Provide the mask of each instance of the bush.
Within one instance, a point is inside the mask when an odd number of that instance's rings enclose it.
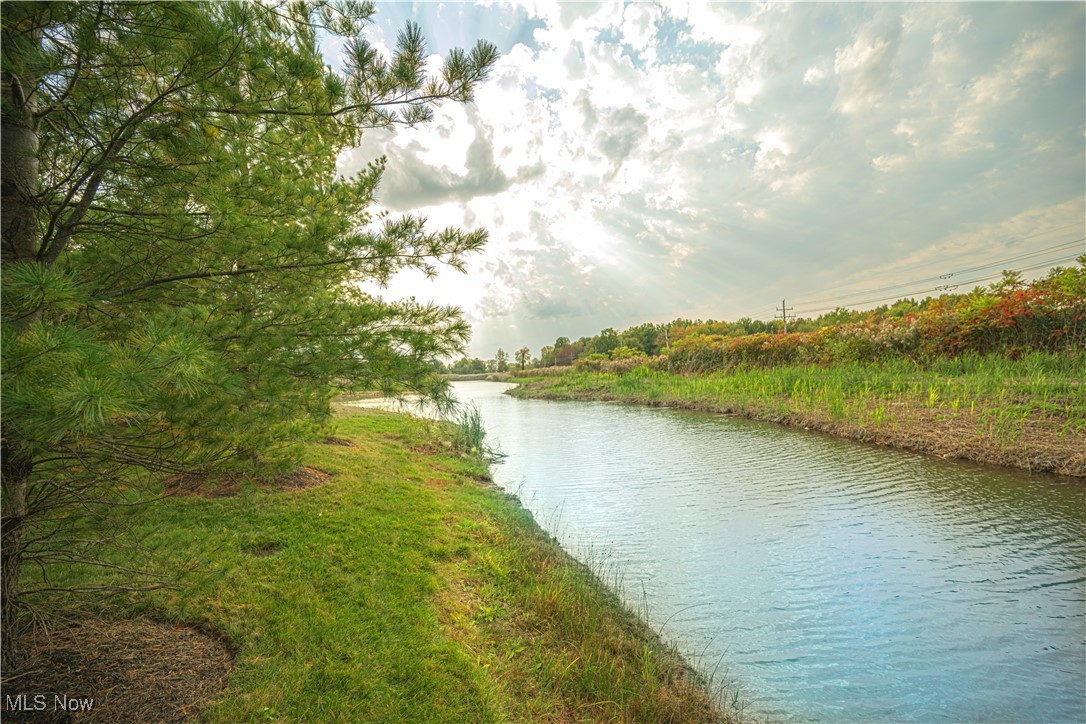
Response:
[[[622,345],[611,350],[610,355],[611,360],[623,360],[643,356],[643,352],[625,345]]]
[[[604,365],[610,360],[607,355],[599,353],[593,353],[584,357],[573,360],[573,367],[578,370],[598,372],[602,370]]]

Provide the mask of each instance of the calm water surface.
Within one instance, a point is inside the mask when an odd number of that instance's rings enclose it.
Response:
[[[651,620],[687,652],[712,666],[720,658],[751,710],[784,721],[1086,721],[1086,483],[1000,471],[871,447],[771,425],[705,414],[594,403],[520,400],[501,394],[509,385],[469,381],[454,385],[459,399],[479,406],[490,438],[508,457],[493,469],[497,483],[513,493],[575,554],[604,551],[622,567],[625,593],[633,605],[647,605]]]

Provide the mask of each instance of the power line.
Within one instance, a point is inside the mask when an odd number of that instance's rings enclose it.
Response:
[[[943,256],[939,258],[919,262],[909,266],[913,269],[921,269],[934,266],[945,266],[954,263],[954,259],[961,257],[968,257],[976,255],[976,250],[965,250],[949,256]],[[1022,237],[1015,238],[1007,242],[1007,244],[1016,244],[1072,228],[1083,229],[1086,224],[1080,222],[1076,222],[1051,228]]]
[[[956,281],[956,283],[939,285],[926,289],[917,290],[874,299],[868,299],[849,302],[848,306],[860,306],[873,303],[933,292],[948,292],[964,286],[1001,277],[1002,271],[1000,272],[973,279]],[[1066,256],[1016,270],[1020,272],[1024,272],[1048,268],[1064,261],[1071,261],[1077,258],[1076,256]],[[843,305],[839,304],[832,307],[826,307],[821,309],[831,310]]]
[[[1003,274],[1001,272],[970,280],[964,280],[952,285],[941,285],[928,289],[920,290],[874,299],[851,302],[846,306],[863,306],[924,294],[940,291],[952,291],[962,286],[970,285],[998,278]],[[1076,259],[1078,255],[1073,255],[1017,270],[1017,271],[1024,272],[1047,268],[1062,261],[1070,261]],[[801,310],[798,314],[807,316],[833,310],[847,305],[839,304],[817,309]]]
[[[950,292],[961,287],[999,278],[1003,272],[995,273],[978,278],[960,281],[954,284],[940,285],[935,287],[896,294],[889,296],[873,299],[869,299],[850,302],[846,305],[840,304],[814,309],[804,310],[799,313],[807,315],[833,310],[845,306],[857,307],[882,302],[900,299],[933,292]],[[1048,268],[1062,261],[1070,261],[1076,259],[1076,256],[1069,256],[1016,270],[1022,272]]]
[[[982,265],[958,271],[957,273],[967,273],[1000,265],[1007,262],[1030,257],[1042,255],[1048,251],[1072,247],[1086,241],[1086,236],[1048,248],[1048,250],[1039,250],[1035,252],[1026,253],[1010,259]]]
[[[1081,221],[1051,228],[1022,237],[1016,238],[1007,242],[1007,244],[1015,244],[1019,243],[1065,230],[1071,228],[1083,229],[1086,225]],[[965,250],[953,255],[915,264],[912,268],[922,268],[932,266],[938,266],[951,263],[954,258],[972,256],[976,254],[976,250]]]
[[[948,273],[901,283],[857,291],[846,295],[843,299],[864,295],[868,295],[937,280],[949,280],[958,275],[970,273],[1066,249],[1086,241],[1086,236],[1079,239],[1063,242],[1054,246],[990,262],[977,266],[953,271]],[[834,295],[831,296],[804,300],[808,304],[816,304],[843,297]]]
[[[902,293],[885,299],[854,301],[848,301],[858,296],[874,294],[936,281],[951,281],[957,276],[995,267],[1054,252],[1062,251],[1086,241],[1085,236],[1040,249],[1015,255],[972,267],[957,270],[945,274],[918,279],[908,282],[855,291],[840,297],[828,296],[805,300],[805,304],[812,305],[824,302],[834,301],[833,306],[825,308],[827,311],[840,307],[855,306],[924,293],[926,291]],[[1018,243],[1075,227],[1082,228],[1081,223],[1070,223],[1016,239],[1009,243]],[[750,308],[736,315],[737,319],[746,317],[763,319],[767,317],[774,318],[777,310],[768,311],[763,307],[756,313]],[[945,265],[948,260],[944,258],[915,265],[909,268],[916,270],[940,264]],[[1051,260],[1039,266],[1048,266],[1077,258],[1078,255]],[[956,281],[955,286],[974,283],[974,281]],[[939,287],[952,285],[940,285],[927,291],[940,291]],[[965,253],[974,256],[976,251]]]

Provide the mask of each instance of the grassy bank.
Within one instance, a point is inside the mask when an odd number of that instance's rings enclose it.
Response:
[[[170,569],[197,563],[179,587],[88,609],[96,616],[149,616],[159,621],[197,624],[221,633],[237,652],[225,688],[201,713],[209,722],[267,719],[290,721],[717,721],[721,718],[701,680],[587,569],[564,553],[513,498],[494,489],[479,458],[458,452],[454,433],[436,423],[375,411],[355,410],[338,422],[335,439],[308,447],[304,464],[325,473],[320,486],[287,491],[244,483],[232,497],[180,496],[126,513],[149,558]],[[56,583],[88,582],[85,571],[60,571]],[[107,708],[110,692],[91,692]]]
[[[512,394],[523,397],[619,401],[717,411],[814,429],[845,437],[948,457],[1076,476],[1086,476],[1086,353],[1071,354],[1033,353],[1014,360],[1002,355],[976,356],[939,360],[923,367],[903,359],[869,364],[837,364],[826,367],[801,365],[682,375],[640,367],[625,373],[605,373],[571,369],[558,376],[521,378]]]

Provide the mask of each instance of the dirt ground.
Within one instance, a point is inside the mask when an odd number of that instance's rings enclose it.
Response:
[[[46,633],[40,630],[26,636],[23,643],[30,656],[18,672],[3,680],[3,718],[4,722],[177,722],[194,720],[202,704],[222,692],[235,657],[218,637],[189,627],[138,620],[94,621]]]

